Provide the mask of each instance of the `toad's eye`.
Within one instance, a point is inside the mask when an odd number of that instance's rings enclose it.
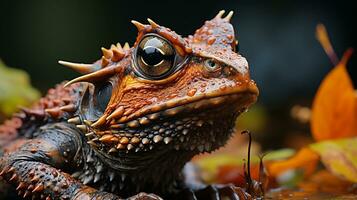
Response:
[[[153,79],[157,79],[162,77],[170,73],[175,65],[176,52],[172,45],[165,39],[157,35],[151,34],[146,36],[142,39],[138,45],[136,53],[136,63],[139,73],[148,78]]]
[[[213,72],[219,69],[220,67],[220,66],[217,62],[212,59],[209,59],[204,62],[204,63],[207,70]]]

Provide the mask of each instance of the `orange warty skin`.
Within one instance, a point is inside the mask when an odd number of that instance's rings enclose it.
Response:
[[[31,197],[41,199],[133,199],[182,199],[203,196],[211,196],[212,192],[235,199],[251,199],[250,195],[243,190],[230,185],[218,188],[211,186],[200,188],[192,188],[191,193],[185,193],[184,166],[194,155],[204,152],[210,152],[224,145],[233,132],[235,118],[255,102],[259,93],[255,82],[250,79],[248,61],[236,51],[237,42],[233,28],[230,22],[233,12],[228,13],[224,18],[224,11],[220,11],[213,19],[208,21],[191,36],[184,37],[148,18],[149,24],[142,24],[136,21],[131,21],[138,28],[138,36],[132,48],[128,43],[112,45],[109,49],[102,48],[103,56],[92,64],[79,64],[62,61],[58,62],[84,75],[70,81],[59,84],[30,108],[24,108],[11,119],[0,126],[0,176],[18,190],[19,195],[24,198]]]

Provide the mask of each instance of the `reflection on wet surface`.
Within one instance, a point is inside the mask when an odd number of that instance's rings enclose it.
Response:
[[[266,196],[265,199],[290,200],[333,200],[356,200],[357,198],[357,194],[337,194],[322,192],[309,192],[296,190],[280,189],[270,191]]]

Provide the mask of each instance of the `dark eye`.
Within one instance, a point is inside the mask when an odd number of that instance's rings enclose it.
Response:
[[[98,108],[99,111],[103,113],[108,105],[109,102],[112,95],[112,85],[110,83],[106,83],[103,85],[99,86],[99,87],[96,91],[96,100]]]
[[[142,39],[138,45],[136,55],[136,62],[138,70],[145,76],[151,78],[156,79],[164,76],[169,73],[174,66],[175,62],[176,52],[172,45],[166,40],[157,35],[148,35]]]
[[[209,59],[204,61],[206,62],[204,63],[207,70],[208,68],[208,71],[214,71],[218,69],[220,67],[218,63],[217,63],[212,59]]]

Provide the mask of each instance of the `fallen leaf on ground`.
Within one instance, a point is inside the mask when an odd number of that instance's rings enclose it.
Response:
[[[350,182],[345,180],[340,179],[330,172],[326,170],[321,170],[316,173],[310,177],[305,181],[300,183],[299,186],[300,189],[306,192],[322,192],[332,194],[336,194],[357,193],[357,188],[353,188],[353,183]]]
[[[302,182],[298,183],[298,189],[286,188],[281,188],[269,191],[266,196],[266,199],[283,199],[296,200],[309,199],[320,200],[324,199],[345,200],[353,200],[357,199],[357,187],[352,183],[348,181],[340,179],[326,170],[320,170],[315,173]]]
[[[314,171],[319,160],[319,156],[313,151],[310,148],[306,147],[304,148],[303,148],[297,153],[292,157],[286,160],[270,162],[267,162],[267,169],[270,176],[276,177],[285,172],[289,170],[296,169],[302,169],[304,172],[304,176],[308,176],[312,174]]]
[[[336,175],[341,177],[347,180],[357,183],[357,137],[353,138],[336,140],[325,141],[317,143],[310,145],[313,150],[320,155],[322,161],[328,170]]]

